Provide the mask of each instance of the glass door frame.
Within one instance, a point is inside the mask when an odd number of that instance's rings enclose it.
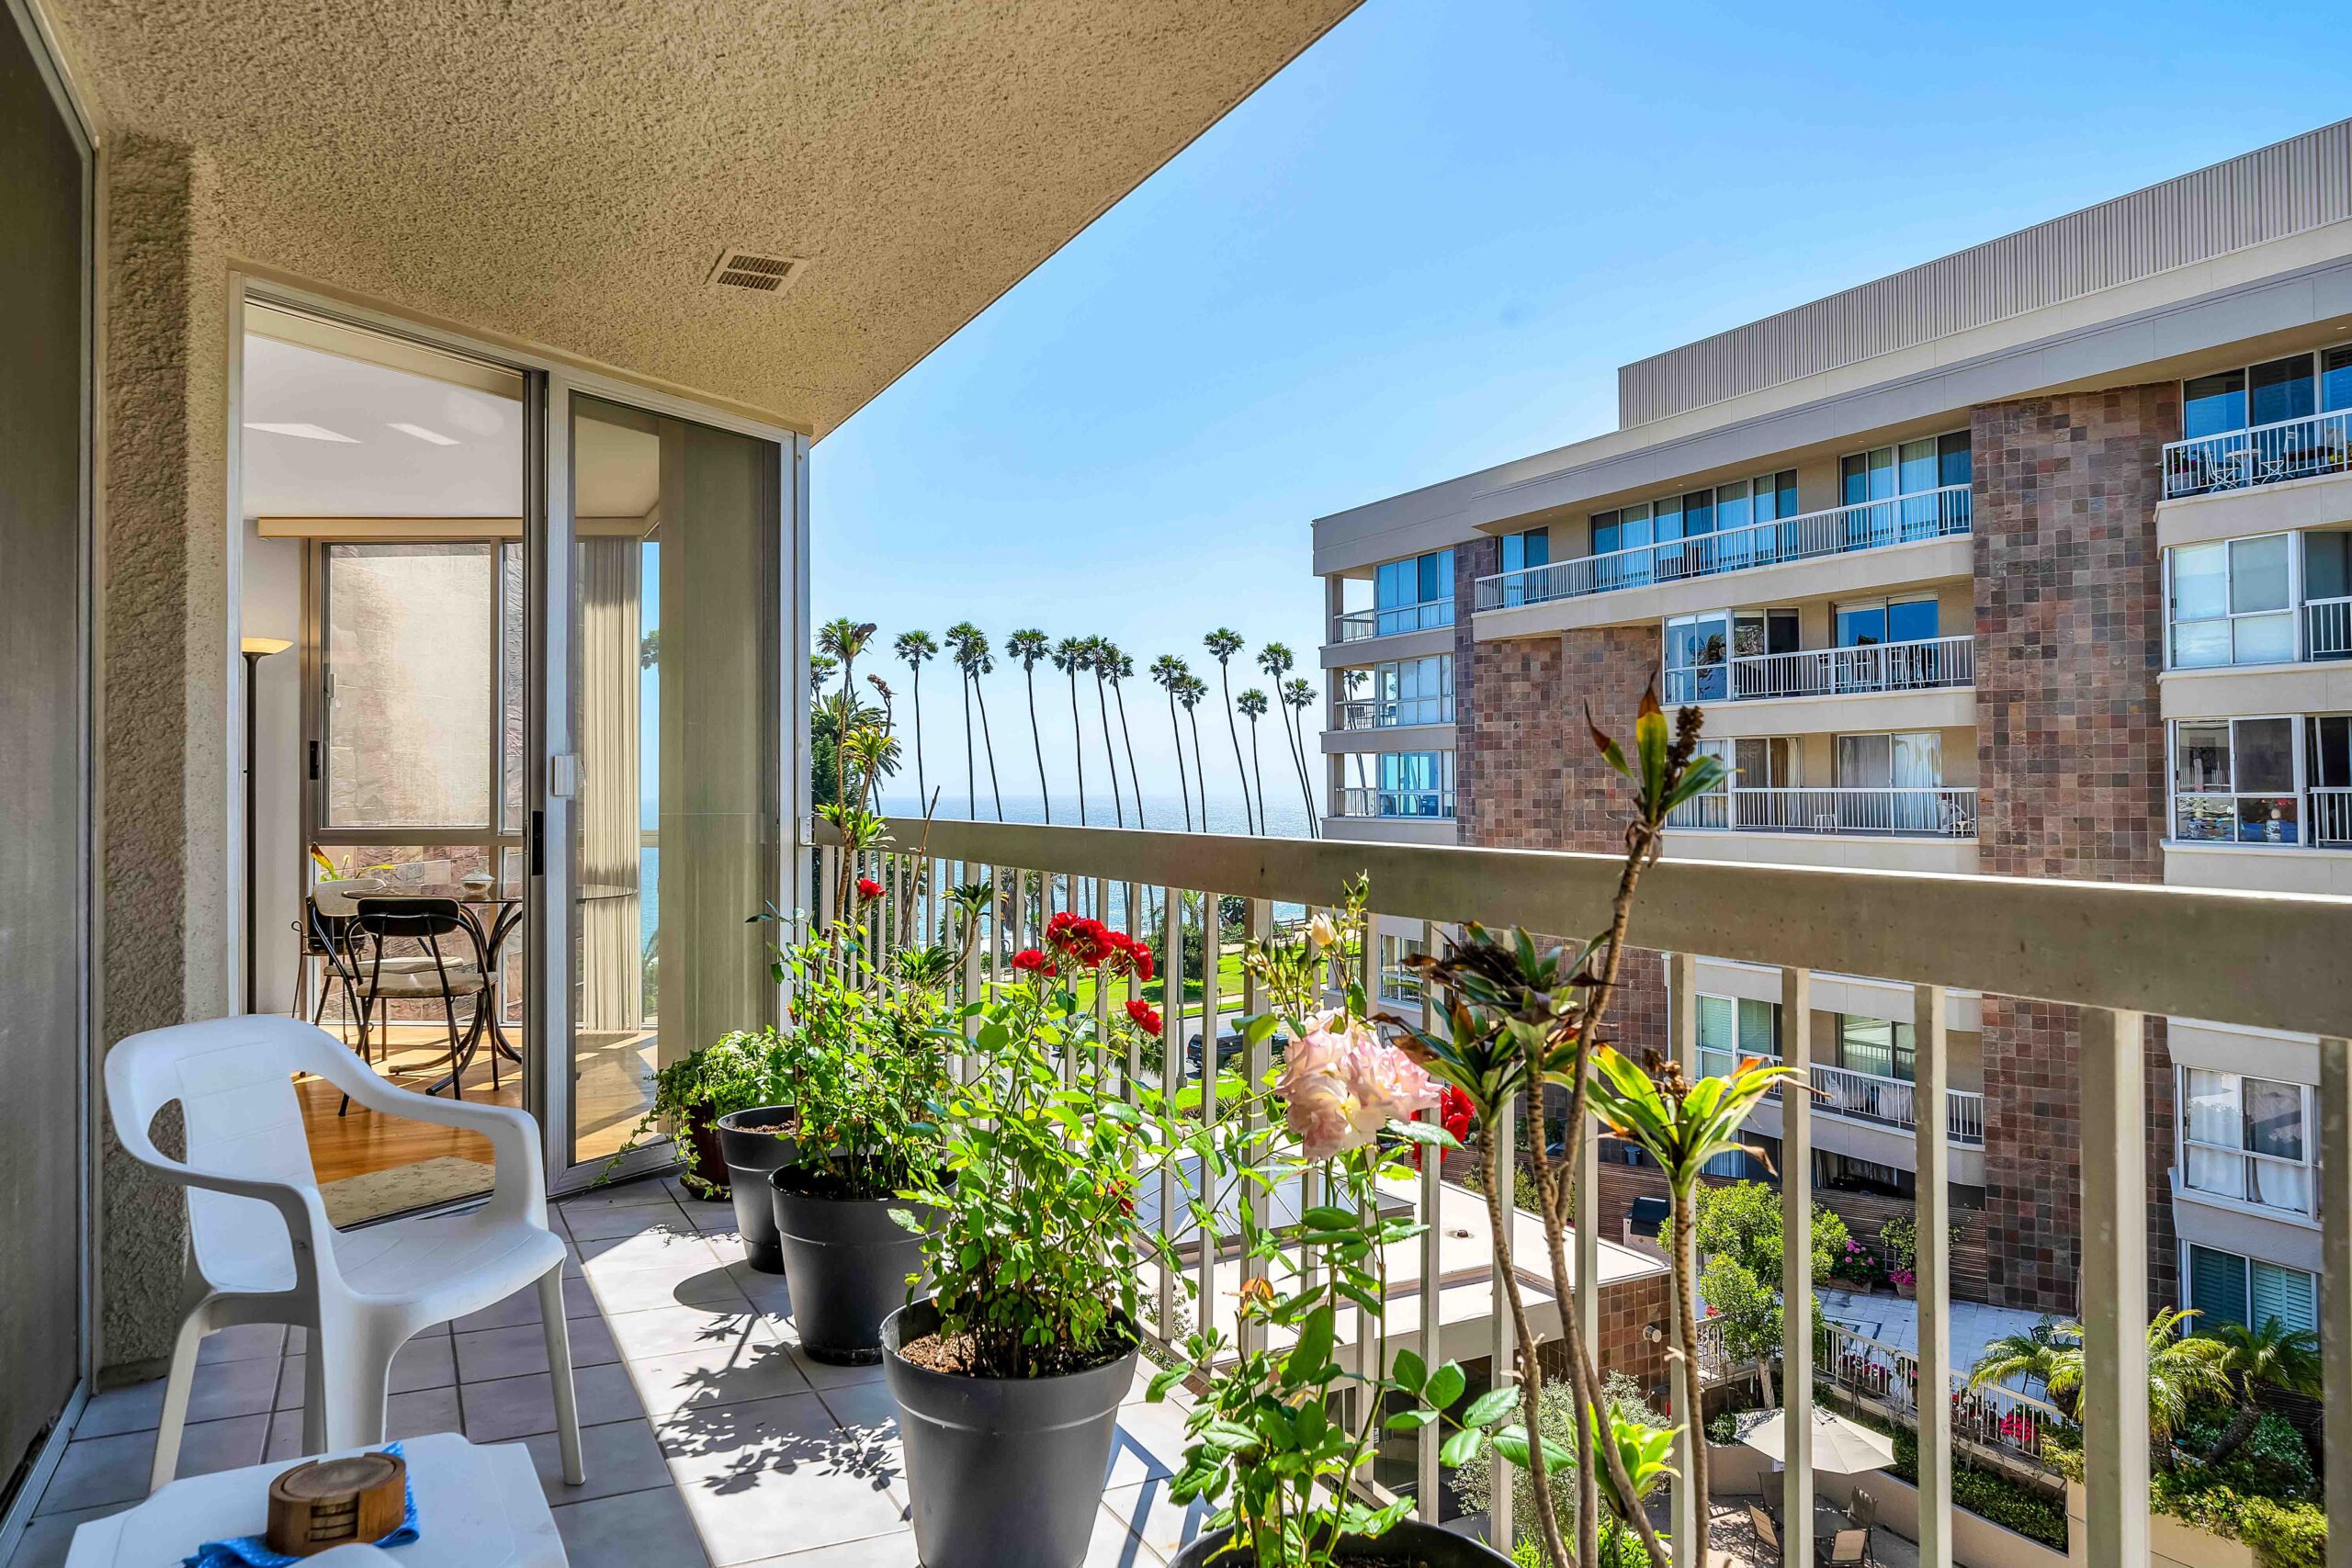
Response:
[[[549,1195],[666,1168],[677,1158],[667,1139],[655,1139],[619,1159],[574,1162],[571,1134],[574,941],[572,835],[578,765],[571,674],[575,526],[571,504],[570,418],[575,392],[764,440],[776,450],[778,671],[775,688],[789,709],[776,727],[776,766],[783,820],[776,824],[775,880],[789,910],[808,907],[807,852],[813,842],[812,808],[803,759],[808,754],[808,435],[575,366],[557,356],[495,344],[322,294],[279,279],[232,271],[227,343],[233,406],[248,299],[441,349],[517,372],[524,379],[523,455],[524,727],[522,795],[524,918],[523,987],[524,1109],[537,1120]],[[232,589],[243,576],[242,512],[232,405],[227,575]]]

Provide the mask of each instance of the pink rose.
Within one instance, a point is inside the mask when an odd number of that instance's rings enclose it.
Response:
[[[1310,1019],[1307,1032],[1289,1043],[1276,1093],[1285,1101],[1287,1128],[1301,1140],[1306,1158],[1318,1159],[1371,1144],[1390,1120],[1407,1120],[1437,1103],[1438,1091],[1427,1074],[1396,1048],[1381,1043],[1370,1025],[1348,1020],[1335,1010]]]
[[[1439,1089],[1425,1071],[1397,1048],[1368,1037],[1351,1045],[1340,1066],[1359,1104],[1359,1119],[1375,1132],[1391,1121],[1410,1121],[1421,1111],[1433,1109],[1439,1102]]]

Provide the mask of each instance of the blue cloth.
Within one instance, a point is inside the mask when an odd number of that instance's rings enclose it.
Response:
[[[260,1534],[203,1543],[193,1555],[183,1560],[182,1568],[287,1568],[304,1560],[273,1551]],[[403,1517],[399,1527],[372,1543],[379,1548],[393,1548],[407,1545],[420,1539],[417,1507],[412,1483],[405,1487]],[[401,1442],[388,1443],[381,1451],[397,1456],[403,1452]]]

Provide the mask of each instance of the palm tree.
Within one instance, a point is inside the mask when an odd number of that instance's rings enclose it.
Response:
[[[1187,833],[1193,830],[1190,786],[1185,775],[1182,732],[1177,716],[1179,692],[1184,682],[1190,679],[1190,672],[1183,660],[1174,655],[1163,654],[1154,660],[1148,671],[1149,678],[1167,692],[1169,698],[1172,737],[1174,740],[1179,769],[1180,797],[1182,801]]]
[[[1131,731],[1124,705],[1122,682],[1132,677],[1135,671],[1133,659],[1113,647],[1111,660],[1107,669],[1107,679],[1120,716],[1120,730],[1129,765],[1130,784],[1134,792],[1137,807],[1137,824],[1139,830],[1146,826],[1143,800],[1140,790],[1140,779],[1134,758]]]
[[[1003,821],[1001,790],[993,759],[993,748],[980,678],[993,671],[994,663],[987,635],[968,620],[949,628],[945,637],[966,682],[966,724],[967,760],[967,816],[977,820],[976,779],[973,773],[970,716],[974,701],[978,703],[981,725],[981,735],[989,770],[997,819]]]
[[[1199,790],[1202,830],[1205,832],[1209,828],[1205,786],[1205,767],[1198,734],[1196,707],[1208,693],[1204,682],[1188,671],[1182,676],[1176,690],[1176,698],[1185,711],[1192,733],[1195,786]]]
[[[1124,829],[1124,802],[1120,794],[1115,751],[1112,745],[1105,696],[1106,673],[1122,656],[1116,647],[1102,637],[1096,636],[1083,639],[1088,647],[1088,662],[1095,679],[1098,701],[1098,717],[1102,732],[1110,773],[1116,826]]]
[[[1242,693],[1237,702],[1238,709],[1249,721],[1250,728],[1250,768],[1256,785],[1260,815],[1260,828],[1262,832],[1265,825],[1263,815],[1265,798],[1259,747],[1259,721],[1269,710],[1268,699],[1263,692],[1256,688],[1249,688]]]
[[[1314,799],[1311,772],[1305,761],[1306,752],[1303,736],[1303,714],[1317,705],[1317,695],[1312,682],[1301,678],[1294,678],[1281,688],[1281,701],[1292,716],[1292,724],[1297,737],[1301,759],[1301,783],[1309,837],[1319,837],[1319,828]]]
[[[2162,1470],[2173,1469],[2172,1435],[2195,1402],[2232,1398],[2234,1392],[2228,1370],[2233,1355],[2226,1343],[2218,1337],[2185,1335],[2180,1331],[2197,1311],[2160,1307],[2146,1328],[2148,1417],[2152,1461]],[[1980,1387],[2020,1371],[2041,1377],[2053,1404],[2071,1416],[2076,1412],[2086,1382],[2082,1325],[2070,1321],[2050,1325],[2039,1324],[2028,1334],[2009,1336],[1989,1344],[1971,1371],[1970,1386]]]
[[[1258,665],[1271,679],[1274,701],[1282,706],[1283,728],[1292,753],[1295,773],[1304,795],[1309,795],[1303,739],[1294,722],[1295,716],[1287,704],[1283,680],[1295,664],[1295,655],[1282,642],[1272,642],[1262,647],[1257,657]],[[1261,789],[1261,816],[1264,814],[1264,798]],[[1308,809],[1311,829],[1311,799]]]
[[[2290,1330],[2275,1315],[2267,1317],[2258,1329],[2231,1322],[2205,1331],[2206,1337],[2226,1348],[2222,1370],[2233,1388],[2238,1409],[2232,1421],[2206,1458],[2209,1464],[2220,1464],[2239,1450],[2252,1434],[2261,1413],[2255,1385],[2268,1385],[2290,1393],[2317,1396],[2321,1392],[2322,1366],[2318,1336],[2312,1329]]]
[[[1046,824],[1051,825],[1050,793],[1043,762],[1042,745],[1035,701],[1034,669],[1037,662],[1049,657],[1050,646],[1042,629],[1019,629],[1007,639],[1004,649],[1006,658],[1019,661],[1026,682],[1029,715],[1032,723],[1033,743],[1038,772]]]
[[[1088,825],[1083,767],[1083,731],[1080,714],[1076,675],[1080,670],[1088,668],[1091,651],[1086,638],[1064,637],[1053,649],[1051,658],[1055,667],[1069,676],[1073,718],[1073,742],[1078,772],[1078,789],[1080,810],[1080,826]]]
[[[1244,802],[1245,825],[1250,822],[1251,806],[1247,777],[1242,773],[1243,766],[1238,734],[1229,684],[1229,660],[1244,647],[1244,638],[1228,627],[1220,627],[1204,637],[1204,645],[1219,664],[1221,691],[1225,698],[1229,734]]]
[[[920,694],[920,673],[922,664],[937,656],[939,649],[936,641],[924,630],[910,630],[899,635],[894,641],[894,652],[910,666],[912,677],[911,699],[914,716],[915,748],[917,755],[919,797],[927,815],[931,799],[927,785],[922,740],[922,714]]]

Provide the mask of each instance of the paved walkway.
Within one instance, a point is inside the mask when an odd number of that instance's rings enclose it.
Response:
[[[1889,1295],[1859,1293],[1825,1286],[1816,1290],[1826,1318],[1842,1327],[1903,1351],[1916,1353],[1917,1347],[1917,1303]],[[1951,1311],[1951,1367],[1955,1372],[1966,1374],[1986,1345],[2008,1335],[2029,1331],[2041,1318],[2033,1312],[1955,1301]]]
[[[531,1451],[573,1568],[915,1568],[892,1405],[876,1368],[832,1368],[798,1354],[783,1280],[748,1269],[729,1205],[692,1201],[665,1178],[557,1204],[571,1250],[565,1291],[589,1479],[578,1489],[562,1483],[537,1295],[530,1291],[410,1342],[392,1367],[390,1437],[457,1429],[476,1442],[520,1441]],[[262,1325],[208,1337],[194,1385],[180,1473],[207,1472],[298,1455],[304,1364],[301,1333]],[[163,1386],[160,1381],[101,1393],[90,1402],[10,1568],[53,1568],[63,1562],[74,1526],[128,1506],[144,1495]],[[1166,1491],[1182,1450],[1182,1414],[1171,1404],[1144,1404],[1141,1376],[1123,1409],[1088,1568],[1151,1568],[1197,1532],[1207,1510],[1171,1504]]]

